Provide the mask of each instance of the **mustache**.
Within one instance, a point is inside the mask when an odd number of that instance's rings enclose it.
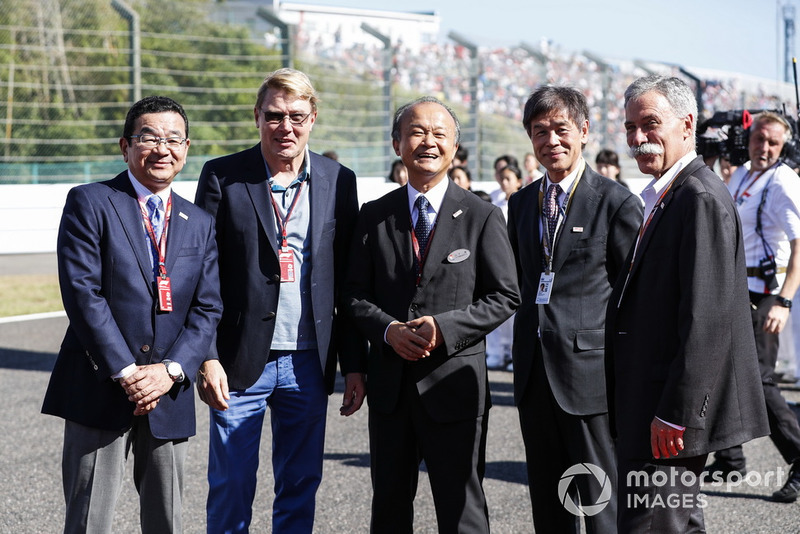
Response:
[[[664,149],[659,145],[652,143],[643,143],[637,146],[630,147],[629,152],[630,156],[634,158],[643,155],[660,155],[664,153]]]

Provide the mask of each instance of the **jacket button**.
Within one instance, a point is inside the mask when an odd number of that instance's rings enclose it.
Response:
[[[281,278],[279,274],[274,274],[272,277],[272,281],[276,282],[280,282]]]
[[[151,349],[151,347],[149,345],[145,344],[140,349],[140,350],[142,353],[146,353],[150,351]]]
[[[417,311],[418,307],[418,304],[416,303],[412,303],[410,306],[410,311],[415,312],[413,311]]]
[[[275,312],[270,312],[266,315],[266,319],[271,319],[275,318],[276,314]]]

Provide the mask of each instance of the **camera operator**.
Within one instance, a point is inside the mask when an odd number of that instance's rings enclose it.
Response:
[[[750,131],[748,150],[750,161],[736,170],[728,183],[741,219],[746,257],[752,317],[764,393],[769,417],[771,438],[786,462],[793,465],[785,485],[771,496],[773,500],[779,502],[794,502],[800,494],[800,427],[797,419],[778,389],[775,378],[775,366],[778,352],[779,334],[786,324],[792,305],[791,299],[800,284],[800,181],[794,171],[780,160],[785,143],[791,139],[792,130],[785,117],[773,112],[764,112],[756,116]],[[714,463],[709,466],[709,470],[719,472],[724,476],[734,471],[745,472],[745,459],[740,446],[716,452]]]

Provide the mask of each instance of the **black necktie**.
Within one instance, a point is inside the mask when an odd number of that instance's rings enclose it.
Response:
[[[423,195],[421,195],[416,198],[415,205],[418,211],[418,216],[415,228],[415,233],[419,246],[420,256],[424,256],[430,235],[431,227],[427,211],[429,204],[428,199]]]

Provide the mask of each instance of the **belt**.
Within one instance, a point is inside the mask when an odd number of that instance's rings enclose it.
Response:
[[[761,271],[760,267],[747,267],[746,269],[748,277],[761,277]],[[780,266],[776,268],[776,274],[783,274],[787,271],[785,266]]]

